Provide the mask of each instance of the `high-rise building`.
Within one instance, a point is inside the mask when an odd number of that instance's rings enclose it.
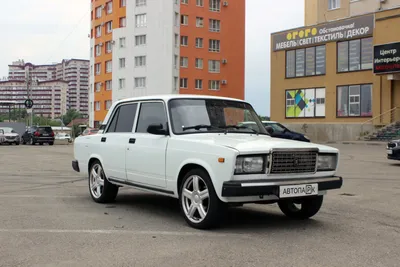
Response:
[[[45,65],[35,65],[30,63],[26,63],[22,60],[14,61],[9,67],[8,80],[25,80],[28,73],[32,79],[40,82],[58,80],[67,82],[68,86],[67,97],[67,109],[75,109],[84,115],[88,115],[88,103],[89,75],[89,60],[75,59],[71,59],[67,60],[63,60],[61,63],[57,63]]]
[[[92,0],[91,51],[91,68],[89,101],[90,105],[90,126],[97,127],[104,118],[113,101],[128,97],[159,94],[202,94],[234,97],[244,100],[245,34],[245,0],[129,0]]]

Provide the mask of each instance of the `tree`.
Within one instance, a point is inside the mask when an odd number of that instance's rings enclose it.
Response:
[[[74,109],[69,109],[66,113],[66,114],[61,117],[62,120],[65,125],[68,125],[72,120],[80,118],[83,118],[83,115],[78,111]]]

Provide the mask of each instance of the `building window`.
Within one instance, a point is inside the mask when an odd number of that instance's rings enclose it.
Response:
[[[126,45],[126,38],[124,37],[120,38],[119,39],[119,46],[120,48],[124,48]]]
[[[126,0],[120,0],[120,7],[125,7],[126,5]]]
[[[220,40],[216,40],[210,39],[209,42],[209,52],[220,52]]]
[[[181,46],[188,46],[188,36],[181,36]]]
[[[329,10],[336,9],[340,8],[340,0],[328,0],[328,8]]]
[[[196,58],[195,61],[195,68],[199,69],[203,69],[203,59],[200,58]]]
[[[199,90],[203,89],[203,80],[199,79],[196,79],[195,82],[195,89],[199,89]]]
[[[119,81],[119,89],[121,89],[125,88],[125,79],[124,78],[120,78]]]
[[[349,72],[354,71],[367,70],[372,69],[373,65],[373,42],[371,37],[368,38],[358,39],[348,41],[338,42],[337,45],[337,72]]]
[[[145,0],[136,0],[136,5],[137,7],[141,6],[145,6],[147,1]]]
[[[212,32],[220,32],[220,21],[221,20],[211,19],[209,21],[209,31]]]
[[[125,58],[120,58],[119,61],[119,68],[125,68]]]
[[[97,101],[95,103],[95,110],[98,111],[100,110],[100,103],[101,102]]]
[[[220,61],[216,60],[209,60],[208,63],[208,68],[210,73],[220,73]]]
[[[204,19],[201,17],[196,17],[196,27],[204,27]]]
[[[365,84],[361,85],[337,86],[337,117],[372,117],[372,84]]]
[[[113,9],[112,4],[113,4],[112,1],[110,1],[106,3],[106,6],[107,14],[111,14]]]
[[[205,6],[204,5],[204,0],[196,0],[196,6],[201,7]]]
[[[112,90],[112,80],[107,80],[106,83],[106,90]]]
[[[137,14],[139,15],[135,15],[135,27],[137,28],[141,27],[145,27],[147,24],[147,15],[145,14]]]
[[[101,90],[101,84],[102,83],[99,82],[95,83],[95,90],[96,92],[100,92]]]
[[[136,56],[135,59],[135,67],[142,67],[146,66],[146,56]]]
[[[101,26],[96,26],[95,30],[96,32],[96,37],[100,37],[102,33]]]
[[[106,33],[111,33],[112,31],[112,21],[107,21],[105,27],[106,25]]]
[[[195,42],[196,40],[195,47],[198,48],[203,48],[203,38],[196,38]]]
[[[221,0],[209,0],[209,10],[213,12],[219,12],[220,10],[221,4]]]
[[[135,46],[142,46],[146,45],[146,41],[147,41],[146,35],[139,35],[135,36]]]
[[[135,88],[145,88],[146,86],[146,77],[136,77],[134,83],[135,81]]]
[[[105,110],[109,110],[110,109],[112,104],[112,100],[106,100],[105,103]]]
[[[179,26],[179,13],[175,12],[175,26]]]
[[[294,89],[286,90],[286,118],[304,118],[321,117],[325,117],[325,88],[311,88],[307,89]]]
[[[101,63],[96,63],[95,66],[95,71],[96,75],[100,75],[101,71]]]
[[[95,48],[96,56],[100,56],[101,54],[101,49],[100,45],[96,45]]]
[[[209,90],[220,90],[220,81],[218,80],[209,80],[209,85],[208,83]]]
[[[188,57],[181,57],[180,60],[180,67],[184,68],[188,68]]]
[[[111,73],[112,71],[112,61],[110,60],[108,61],[106,61],[106,73]]]
[[[119,27],[121,28],[126,27],[126,17],[121,17],[119,20]]]
[[[101,6],[99,8],[98,6],[95,10],[96,16],[96,18],[101,18],[102,14],[102,10]]]
[[[188,25],[188,16],[186,15],[181,15],[181,25]]]
[[[184,88],[187,89],[188,87],[188,78],[181,78],[180,81],[180,88]]]
[[[106,43],[106,47],[105,50],[106,48],[106,53],[111,53],[112,51],[112,45],[111,41],[107,41]]]
[[[174,55],[174,68],[177,69],[178,69],[178,55]]]
[[[178,89],[178,77],[175,76],[174,79],[174,83],[173,88],[176,92]]]
[[[181,3],[184,4],[188,4],[189,0],[181,0]]]
[[[291,50],[286,52],[286,78],[301,77],[307,76],[322,75],[326,73],[326,49],[325,45],[321,45],[323,46],[311,47],[304,49]]]

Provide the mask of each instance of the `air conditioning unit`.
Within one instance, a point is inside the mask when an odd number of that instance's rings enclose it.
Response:
[[[224,1],[223,4],[223,6],[228,6],[228,1]]]
[[[228,60],[227,62],[227,59],[222,59],[222,62],[223,64],[227,64]]]
[[[222,79],[221,84],[226,85],[227,84],[227,80],[223,80]]]

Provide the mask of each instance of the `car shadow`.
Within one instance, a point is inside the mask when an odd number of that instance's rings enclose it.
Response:
[[[315,219],[303,220],[294,220],[287,217],[280,211],[276,204],[269,205],[255,204],[250,204],[239,207],[230,207],[223,215],[220,225],[215,231],[224,232],[246,233],[250,228],[252,233],[256,231],[273,230],[278,230],[287,231],[288,229],[297,231],[312,227],[313,229],[323,227],[323,223]],[[141,214],[147,214],[151,217],[158,216],[160,221],[166,221],[188,227],[188,229],[191,229],[185,222],[180,210],[178,200],[173,198],[149,193],[137,192],[126,192],[118,195],[115,202],[106,206],[111,206],[119,209],[123,208],[127,211],[138,212]]]

